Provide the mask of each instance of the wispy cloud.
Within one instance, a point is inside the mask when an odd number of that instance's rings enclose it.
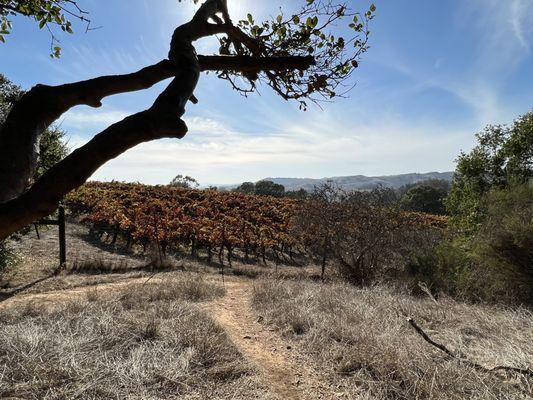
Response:
[[[531,21],[532,13],[531,2],[527,0],[513,0],[511,4],[510,13],[510,22],[514,33],[516,38],[522,47],[529,52],[530,48],[530,44],[526,38],[526,34],[531,33],[531,25],[527,29],[524,24],[531,24],[533,21]]]
[[[95,174],[94,179],[140,180],[151,183],[165,183],[178,173],[184,173],[194,176],[203,183],[232,183],[248,180],[257,180],[271,175],[321,177],[342,174],[363,174],[376,175],[402,172],[451,169],[455,155],[463,148],[472,145],[465,132],[450,132],[431,126],[409,126],[405,123],[394,119],[386,119],[371,125],[360,125],[340,122],[324,113],[317,113],[310,117],[306,115],[286,122],[274,132],[266,132],[261,135],[251,135],[246,132],[241,132],[215,120],[196,117],[189,119],[190,133],[182,140],[162,140],[143,144],[131,150],[112,161]]]

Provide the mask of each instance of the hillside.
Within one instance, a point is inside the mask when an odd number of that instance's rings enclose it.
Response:
[[[284,186],[286,190],[298,190],[303,188],[307,191],[312,191],[314,187],[330,181],[332,181],[340,186],[345,190],[366,190],[375,188],[379,186],[396,189],[408,184],[412,184],[432,179],[438,179],[451,181],[454,172],[431,172],[427,173],[413,173],[396,175],[369,177],[362,175],[334,177],[317,179],[307,178],[265,178],[265,180],[269,180]]]

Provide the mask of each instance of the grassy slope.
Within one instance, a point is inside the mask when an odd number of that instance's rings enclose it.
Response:
[[[359,289],[347,285],[263,280],[256,284],[252,302],[255,309],[280,331],[301,344],[297,347],[308,354],[323,371],[325,376],[339,385],[339,391],[349,398],[361,395],[365,398],[382,399],[398,398],[403,399],[512,399],[529,398],[533,382],[522,377],[482,373],[454,360],[445,359],[444,354],[425,342],[406,322],[406,315],[413,317],[434,339],[486,366],[507,365],[531,369],[533,357],[533,320],[531,312],[524,310],[508,310],[491,307],[468,305],[446,300],[437,305],[428,300],[403,296],[383,288]]]
[[[73,300],[52,310],[30,304],[14,310],[4,311],[0,314],[0,365],[6,366],[0,373],[0,398],[13,397],[29,399],[108,399],[112,398],[131,399],[216,398],[249,398],[261,391],[251,379],[252,368],[242,357],[229,340],[226,333],[192,303],[206,301],[225,293],[222,287],[187,274],[163,283],[132,286],[112,294],[105,294],[91,289],[83,299]]]

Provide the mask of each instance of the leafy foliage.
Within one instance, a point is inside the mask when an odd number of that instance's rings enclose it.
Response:
[[[327,259],[332,259],[339,272],[350,282],[358,284],[370,284],[389,267],[402,265],[401,261],[422,240],[426,242],[434,237],[433,233],[440,233],[446,226],[446,218],[413,213],[403,213],[397,207],[395,194],[392,190],[380,188],[365,192],[345,192],[332,184],[327,183],[316,188],[310,200],[303,205],[296,220],[296,233],[307,246],[312,254],[322,259],[322,274],[324,274]]]
[[[67,196],[67,204],[71,211],[81,216],[98,231],[123,236],[130,245],[137,244],[145,247],[149,244],[157,244],[164,252],[173,249],[188,248],[194,255],[198,249],[206,249],[209,255],[216,248],[220,254],[227,250],[229,261],[235,249],[241,250],[246,258],[252,254],[264,260],[268,253],[278,260],[290,260],[294,254],[304,252],[305,239],[316,236],[315,225],[309,225],[306,231],[298,231],[294,229],[295,220],[303,203],[290,199],[250,195],[234,192],[203,191],[169,186],[152,187],[139,184],[105,183],[89,183]],[[415,227],[441,226],[447,222],[438,217],[415,214],[404,214],[403,221]],[[336,229],[335,225],[327,225],[331,229]]]
[[[255,194],[255,184],[252,182],[244,182],[234,190],[234,191],[246,194]]]
[[[488,204],[487,217],[475,241],[475,254],[487,267],[497,280],[507,285],[520,301],[533,304],[533,187],[526,185],[521,185],[505,190],[499,190],[491,192],[488,197]]]
[[[285,193],[285,188],[284,186],[268,180],[263,180],[254,184],[253,182],[245,182],[235,189],[236,192],[247,194],[252,194],[264,196],[284,197]]]
[[[438,189],[429,185],[421,184],[410,188],[401,199],[401,204],[403,208],[410,211],[423,212],[434,214],[445,214],[445,208],[443,202],[444,198],[447,196],[447,192],[441,189]]]
[[[234,192],[201,191],[179,187],[151,187],[138,184],[100,183],[89,183],[68,196],[67,203],[70,209],[77,214],[84,214],[86,221],[91,223],[96,229],[119,233],[128,239],[131,244],[139,244],[145,246],[150,243],[158,244],[164,251],[187,246],[194,255],[197,249],[204,248],[210,252],[216,247],[221,252],[227,250],[230,258],[234,249],[241,249],[247,254],[251,252],[264,257],[267,250],[279,255],[290,250],[297,243],[290,232],[291,220],[296,205],[295,201],[262,196],[252,196]]]
[[[178,175],[171,181],[169,185],[174,187],[189,188],[196,188],[200,185],[199,184],[196,179],[193,178],[189,176],[184,176],[180,174],[181,175]]]
[[[376,7],[373,3],[366,12],[359,12],[352,9],[349,2],[329,0],[299,0],[300,7],[289,6],[289,11],[279,8],[279,13],[269,20],[259,21],[249,12],[247,18],[237,22],[236,27],[244,34],[223,36],[219,38],[221,55],[282,56],[313,56],[316,64],[306,71],[290,70],[276,73],[267,71],[257,74],[238,74],[228,71],[221,71],[218,76],[229,81],[232,87],[244,95],[256,91],[258,82],[268,85],[285,100],[298,100],[301,109],[307,109],[307,99],[313,102],[328,101],[336,97],[343,96],[354,86],[348,80],[359,65],[361,56],[369,49],[369,24],[376,12]]]
[[[69,18],[76,18],[87,24],[87,29],[89,29],[90,21],[87,17],[87,13],[80,8],[77,1],[73,0],[0,0],[0,42],[5,42],[6,36],[11,33],[12,27],[12,22],[11,17],[20,15],[34,19],[40,29],[46,28],[51,37],[50,56],[53,58],[59,58],[61,54],[61,47],[54,31],[55,26],[64,32],[73,33],[73,29],[72,24]]]
[[[526,183],[533,178],[533,111],[518,118],[511,127],[501,125],[489,126],[481,133],[477,135],[478,145],[469,153],[463,153],[459,156],[450,194],[446,201],[446,207],[458,228],[469,234],[473,234],[479,229],[485,218],[488,206],[487,195],[493,189],[504,189],[516,184]]]
[[[285,189],[283,185],[277,184],[271,181],[263,180],[256,183],[255,188],[255,194],[264,196],[283,197],[285,193]]]
[[[41,137],[39,145],[39,158],[34,179],[38,179],[45,172],[67,155],[69,150],[65,141],[65,132],[54,125],[44,131]],[[15,85],[0,73],[0,125],[2,124],[12,107],[20,98],[25,93],[20,87]]]
[[[308,106],[303,98],[308,98],[314,101],[331,99],[337,96],[343,96],[351,87],[345,83],[358,66],[361,55],[368,50],[369,22],[373,19],[376,8],[373,4],[369,10],[362,14],[354,11],[345,3],[337,3],[327,0],[306,0],[300,11],[285,14],[283,10],[271,21],[257,22],[250,13],[246,20],[239,21],[238,26],[257,42],[257,53],[264,56],[309,55],[315,57],[316,63],[309,71],[289,71],[275,75],[268,72],[257,78],[266,83],[285,99],[295,99],[300,101],[300,107],[304,109]],[[221,49],[224,54],[232,51],[227,40],[221,39]],[[248,80],[255,86],[254,77]],[[235,53],[239,53],[238,47]]]

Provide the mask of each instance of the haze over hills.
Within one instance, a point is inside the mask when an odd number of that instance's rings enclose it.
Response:
[[[307,191],[312,192],[315,187],[331,180],[345,190],[367,190],[375,188],[379,186],[396,189],[408,184],[413,184],[433,179],[439,179],[451,182],[453,176],[453,172],[429,172],[427,173],[413,173],[393,175],[370,177],[362,175],[334,177],[328,177],[316,179],[312,178],[270,178],[272,177],[261,179],[272,181],[285,187],[286,191],[298,190],[303,188]],[[224,190],[231,190],[239,186],[239,184],[225,184],[220,185],[212,185]]]
[[[265,180],[269,180],[284,186],[286,190],[298,190],[303,188],[307,191],[313,191],[314,187],[327,182],[331,181],[335,183],[345,190],[367,190],[375,188],[379,186],[396,189],[408,184],[413,184],[432,179],[438,179],[451,181],[453,176],[453,172],[430,172],[428,173],[414,173],[385,176],[369,177],[361,175],[324,178],[319,179],[305,178],[265,178]]]

